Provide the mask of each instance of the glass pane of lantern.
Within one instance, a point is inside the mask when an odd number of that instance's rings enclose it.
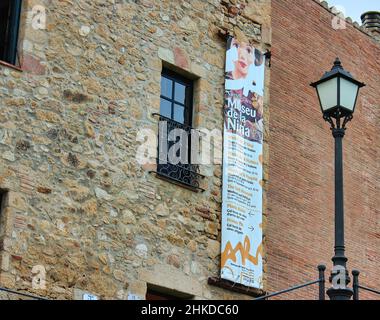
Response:
[[[358,91],[358,86],[355,84],[345,79],[341,78],[341,99],[341,106],[351,111],[353,111],[355,106],[356,99]]]
[[[324,112],[325,111],[334,107],[337,106],[337,78],[334,78],[322,83],[317,86],[318,93],[321,101],[321,105]]]

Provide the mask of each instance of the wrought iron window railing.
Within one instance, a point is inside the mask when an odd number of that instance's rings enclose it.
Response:
[[[191,163],[191,146],[192,133],[195,129],[190,126],[183,124],[156,113],[152,114],[159,118],[158,152],[157,163],[157,170],[154,172],[160,177],[196,191],[205,191],[201,186],[201,180],[205,178],[200,172],[199,165]],[[173,163],[169,154],[171,147],[178,142],[170,141],[169,137],[171,132],[177,129],[181,129],[182,134],[186,135],[185,143],[180,146],[179,152],[183,151],[186,156],[184,160],[177,163]]]

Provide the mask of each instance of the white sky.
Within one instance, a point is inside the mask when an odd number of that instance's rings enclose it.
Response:
[[[380,11],[380,0],[327,0],[330,6],[337,6],[339,10],[344,12],[346,17],[351,17],[355,21],[359,22],[361,24],[360,16],[365,12],[370,11]]]

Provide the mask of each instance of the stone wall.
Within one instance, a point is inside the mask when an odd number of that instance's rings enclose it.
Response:
[[[80,298],[82,292],[89,292],[105,299],[126,299],[130,293],[144,298],[148,285],[173,293],[184,294],[197,299],[234,299],[248,297],[206,285],[208,277],[220,275],[221,166],[202,166],[202,171],[206,176],[204,193],[196,193],[158,179],[136,161],[136,153],[140,142],[136,141],[137,131],[143,128],[157,131],[157,120],[151,114],[159,111],[160,77],[163,64],[196,80],[194,126],[211,129],[223,127],[223,112],[225,40],[220,37],[223,30],[232,33],[242,31],[262,50],[270,49],[270,0],[193,1],[171,0],[107,0],[24,0],[20,35],[19,57],[22,71],[0,65],[0,188],[9,191],[3,205],[0,227],[0,285],[55,299]],[[46,27],[41,20],[34,28],[36,4],[46,9]],[[32,282],[46,270],[46,289],[32,289]],[[267,181],[268,147],[266,143],[265,175]],[[265,108],[268,112],[269,92],[266,96]]]

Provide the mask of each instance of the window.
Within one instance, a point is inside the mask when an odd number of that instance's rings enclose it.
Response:
[[[7,194],[8,194],[6,190],[0,189],[0,239],[2,239],[4,235],[6,222],[7,216],[6,218],[5,211],[7,203]]]
[[[161,92],[160,115],[186,126],[191,126],[192,122],[192,111],[193,89],[193,85],[192,81],[187,80],[168,70],[164,69],[162,73],[161,82]]]
[[[21,0],[0,0],[0,60],[15,65],[17,56],[17,46],[18,38],[19,24],[21,9]]]
[[[153,285],[148,283],[147,285],[146,300],[150,301],[159,300],[167,300],[171,301],[190,300],[194,299],[194,295],[178,291],[174,289],[170,289],[156,285]]]
[[[172,295],[162,293],[154,290],[148,289],[147,293],[146,294],[146,300],[149,301],[158,301],[162,300],[163,301],[167,300],[171,301],[180,300],[179,298]]]
[[[158,115],[160,120],[158,153],[157,164],[157,174],[161,177],[190,188],[194,190],[202,190],[199,186],[199,180],[202,176],[199,173],[199,169],[197,165],[191,164],[191,139],[193,128],[192,128],[193,90],[193,82],[167,69],[163,69],[161,79],[160,112]]]
[[[3,210],[5,205],[5,204],[7,193],[7,191],[2,189],[0,189],[0,215]]]

